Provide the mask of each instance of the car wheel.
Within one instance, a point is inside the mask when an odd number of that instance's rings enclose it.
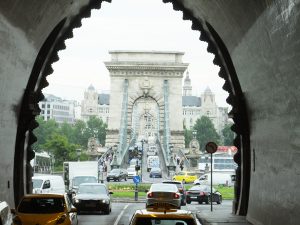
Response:
[[[127,178],[125,176],[124,180],[127,181]]]
[[[206,201],[204,202],[207,204],[211,203],[210,202],[210,196],[208,196]]]
[[[222,202],[222,196],[219,196],[219,201],[217,201],[217,204],[221,204]]]
[[[202,204],[203,202],[202,201],[198,201],[198,204]]]
[[[107,179],[107,183],[108,182],[111,180]]]
[[[191,204],[191,200],[186,200],[187,205],[188,204]]]
[[[107,215],[111,214],[110,213],[110,207],[108,205],[104,210],[104,214]]]

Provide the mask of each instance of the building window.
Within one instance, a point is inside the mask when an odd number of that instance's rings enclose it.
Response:
[[[47,104],[47,108],[50,108],[50,104]]]
[[[45,104],[43,104],[42,103],[41,108],[45,108]]]
[[[50,110],[47,110],[47,114],[50,114]]]

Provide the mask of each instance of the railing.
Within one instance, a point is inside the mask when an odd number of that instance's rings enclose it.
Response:
[[[182,158],[183,156],[185,163],[186,169],[189,170],[190,170],[190,161],[189,161],[184,153],[185,152],[182,152],[181,148],[180,150],[179,148],[178,153],[180,153],[181,157],[179,158]]]
[[[117,151],[117,164],[120,166],[128,149],[127,138],[127,131],[128,121],[127,117],[128,109],[128,80],[126,79],[124,80],[123,93],[122,109],[121,116],[120,128],[119,139],[119,143]]]
[[[168,158],[169,150],[170,136],[169,117],[169,85],[168,80],[164,80],[164,121],[164,128],[163,141],[162,152],[163,150],[164,159],[167,166],[169,163],[169,156]]]

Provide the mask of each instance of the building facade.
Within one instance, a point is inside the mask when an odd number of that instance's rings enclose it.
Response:
[[[108,94],[103,94],[105,93],[98,94],[98,93],[92,85],[90,85],[86,91],[84,93],[84,98],[81,105],[81,119],[85,121],[88,121],[91,116],[95,116],[102,119],[103,122],[107,124],[108,123],[109,113],[109,105],[110,95]]]
[[[191,81],[188,71],[184,80],[183,91],[182,101],[183,115],[183,122],[184,126],[188,129],[192,129],[198,119],[199,119],[203,116],[209,117],[213,123],[216,130],[220,135],[225,125],[228,121],[228,107],[218,107],[215,100],[215,95],[208,86],[200,97],[192,95],[192,88]]]
[[[75,122],[75,111],[76,101],[70,100],[63,100],[59,97],[49,94],[45,94],[45,98],[41,101],[38,103],[41,110],[40,115],[46,122],[50,119],[54,119],[57,123],[61,123],[66,122],[72,124]]]

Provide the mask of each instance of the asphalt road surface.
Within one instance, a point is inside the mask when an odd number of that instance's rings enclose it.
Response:
[[[141,209],[145,208],[145,203],[129,203],[123,202],[121,203],[113,202],[112,207],[112,212],[108,215],[104,215],[101,213],[94,213],[88,212],[78,215],[79,225],[128,225],[132,216],[137,209]],[[195,213],[202,210],[210,210],[210,205],[203,204],[201,205],[195,202],[191,202],[193,203],[182,207],[182,209],[191,211]],[[213,204],[214,210],[230,210],[232,201],[224,201],[221,205]]]

